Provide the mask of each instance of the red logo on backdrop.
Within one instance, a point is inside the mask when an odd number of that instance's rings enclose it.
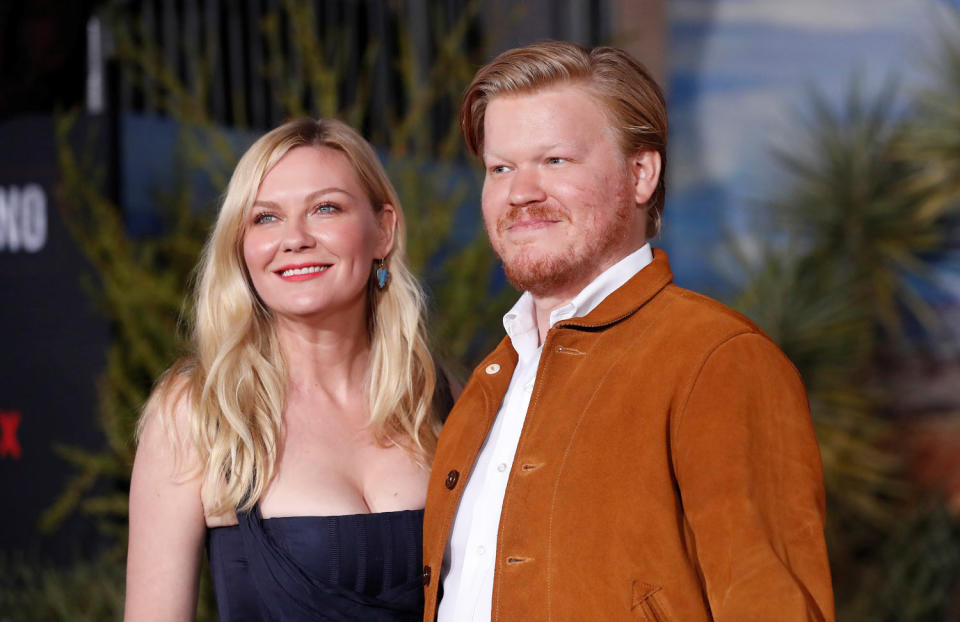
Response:
[[[21,456],[21,449],[17,435],[17,430],[21,420],[21,413],[14,411],[0,411],[0,458],[9,456],[18,460]]]

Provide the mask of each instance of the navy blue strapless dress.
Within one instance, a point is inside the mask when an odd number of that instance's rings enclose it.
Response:
[[[423,510],[320,517],[288,517],[263,519],[256,505],[251,512],[238,515],[239,525],[208,529],[208,553],[221,622],[301,621],[374,622],[412,622],[421,620],[423,612],[422,563],[422,532]]]

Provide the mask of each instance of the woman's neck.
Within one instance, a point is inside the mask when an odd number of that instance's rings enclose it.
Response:
[[[367,376],[370,356],[370,346],[365,318],[361,312],[322,323],[311,323],[292,318],[277,318],[276,323],[278,342],[286,364],[290,391],[295,394],[312,394],[320,391],[336,402],[345,402],[356,396]]]

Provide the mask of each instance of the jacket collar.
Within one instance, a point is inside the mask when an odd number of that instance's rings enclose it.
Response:
[[[631,315],[648,302],[674,279],[666,252],[660,249],[654,249],[653,261],[641,270],[623,285],[605,298],[596,308],[584,317],[577,317],[559,322],[553,328],[600,328],[611,325]],[[505,337],[491,353],[480,364],[477,371],[486,376],[497,376],[496,380],[505,380],[507,385],[518,360],[518,356],[509,337]],[[503,370],[496,374],[486,374],[487,367],[494,364],[502,366]]]
[[[672,281],[673,277],[666,252],[655,248],[653,262],[641,270],[623,285],[605,298],[595,309],[585,316],[573,318],[556,323],[553,328],[572,327],[598,328],[613,324],[632,314],[643,306]]]

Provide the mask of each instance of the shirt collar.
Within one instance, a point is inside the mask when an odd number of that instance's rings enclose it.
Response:
[[[642,247],[622,259],[599,275],[569,302],[551,312],[550,319],[551,326],[562,320],[585,316],[598,306],[604,299],[623,285],[641,270],[653,261],[653,253],[649,243],[645,243]],[[534,303],[530,292],[524,292],[516,303],[503,317],[503,325],[514,347],[521,359],[526,359],[538,350],[539,337],[536,324]]]
[[[503,317],[504,328],[521,360],[526,360],[537,351],[539,339],[535,317],[535,309],[532,295],[525,291],[516,303]]]

